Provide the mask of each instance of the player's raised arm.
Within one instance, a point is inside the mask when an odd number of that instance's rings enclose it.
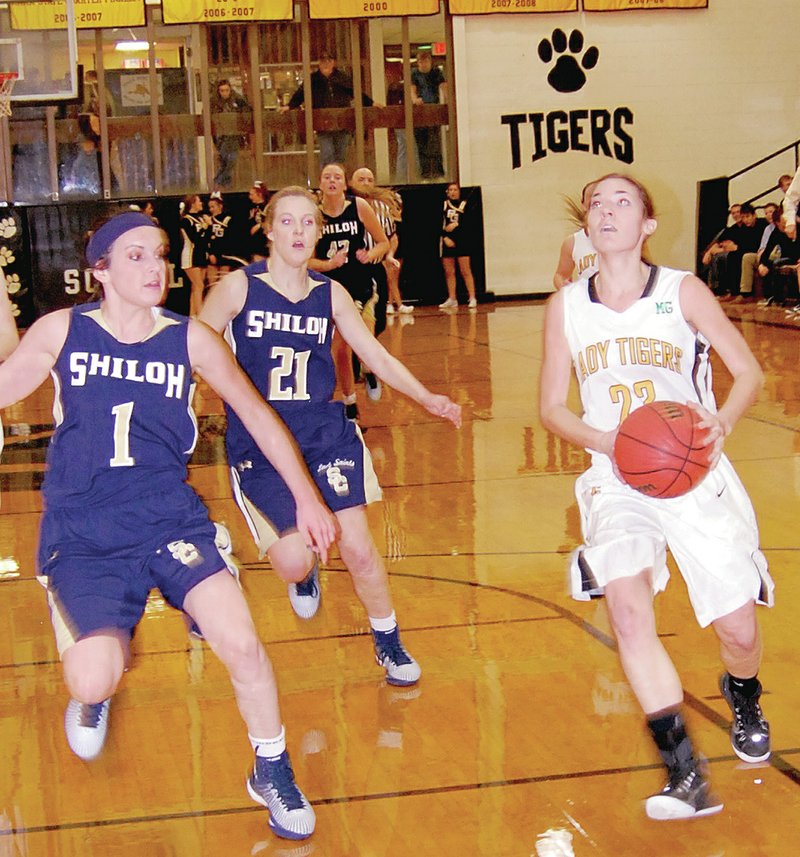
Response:
[[[69,326],[69,309],[55,311],[37,320],[4,362],[0,366],[0,408],[6,407],[28,396],[46,380],[65,342]]]
[[[202,324],[194,322],[190,324],[189,341],[190,358],[194,369],[234,410],[265,456],[272,464],[289,487],[297,505],[297,526],[308,547],[317,549],[323,561],[327,561],[328,549],[337,538],[338,526],[334,517],[323,503],[293,440],[282,422],[260,396],[237,364],[231,351],[220,337]]]

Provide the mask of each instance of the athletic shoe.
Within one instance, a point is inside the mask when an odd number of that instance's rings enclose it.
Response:
[[[398,311],[403,314],[413,313],[414,307],[410,305],[401,304]]]
[[[439,305],[439,309],[458,308],[458,303],[456,299],[448,299]]]
[[[474,298],[469,300],[467,305],[469,309],[473,309],[477,308],[477,299]]]
[[[669,781],[660,793],[647,798],[645,806],[647,817],[656,820],[665,820],[684,819],[714,814],[722,810],[724,804],[710,793],[710,786],[698,769],[694,768],[682,776],[671,776]]]
[[[409,654],[402,644],[399,634],[399,629],[396,625],[391,631],[384,632],[372,630],[375,649],[376,662],[386,670],[386,679],[389,684],[400,686],[414,685],[421,677],[421,669],[418,664]]]
[[[775,302],[775,299],[772,297],[768,297],[759,301],[757,304],[758,307],[765,308],[772,306]]]
[[[746,302],[745,301],[745,297],[741,294],[732,297],[731,302],[737,304]]]
[[[288,754],[285,750],[281,755],[273,759],[257,756],[253,772],[247,781],[247,790],[253,800],[267,808],[269,813],[269,826],[279,837],[297,840],[307,839],[313,833],[315,826],[315,814],[313,808],[295,783],[294,774]]]
[[[317,562],[303,581],[288,584],[288,594],[291,605],[296,615],[304,619],[310,619],[317,613],[321,599],[321,591],[319,585],[319,566]]]
[[[393,315],[395,312],[395,308],[393,304],[392,303],[388,303],[386,307],[386,311],[387,315]]]
[[[536,853],[536,857],[574,857],[575,853],[572,844],[573,837],[572,833],[565,829],[561,828],[550,828],[543,833],[537,835],[537,839],[535,845]]]
[[[83,704],[71,698],[66,709],[64,722],[67,741],[72,751],[80,758],[86,761],[91,761],[99,755],[103,748],[107,733],[110,702],[110,698],[96,704]]]
[[[354,422],[358,421],[359,415],[357,403],[345,403],[346,418]]]
[[[726,672],[720,679],[720,689],[732,712],[731,742],[734,751],[739,758],[746,762],[755,763],[766,761],[771,753],[770,744],[769,725],[763,715],[759,702],[762,689],[759,681],[756,694],[751,697],[744,696],[731,686],[730,675]]]
[[[373,372],[365,372],[365,385],[368,398],[372,401],[377,401],[381,398],[382,392],[382,387],[381,382]]]

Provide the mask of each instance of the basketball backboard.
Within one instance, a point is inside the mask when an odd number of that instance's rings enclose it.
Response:
[[[18,76],[12,97],[12,103],[63,101],[78,98],[76,22],[74,0],[0,0],[0,72],[15,72]]]

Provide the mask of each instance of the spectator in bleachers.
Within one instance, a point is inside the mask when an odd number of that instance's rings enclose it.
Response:
[[[759,305],[763,307],[786,305],[787,293],[791,292],[788,298],[789,303],[793,308],[793,312],[798,312],[797,264],[800,253],[800,242],[788,235],[783,223],[780,210],[776,208],[773,214],[773,222],[776,228],[772,231],[764,247],[759,264],[758,270],[763,279],[764,298]]]
[[[786,188],[783,203],[783,223],[786,233],[790,238],[795,239],[797,232],[797,218],[798,202],[800,202],[800,169],[799,167],[792,180]]]
[[[314,109],[339,108],[351,108],[355,96],[353,82],[350,76],[336,67],[336,58],[332,51],[322,50],[318,60],[318,69],[311,74],[311,104]],[[325,131],[316,131],[321,169],[331,163],[345,164],[353,135],[351,131],[344,129]],[[306,100],[302,84],[292,96],[286,109],[295,109],[305,104]],[[366,93],[362,93],[362,105],[372,107],[373,101]]]
[[[411,75],[413,103],[417,105],[445,103],[446,82],[441,68],[433,64],[432,53],[428,50],[420,50],[417,54],[417,64]],[[415,127],[414,134],[418,151],[421,175],[422,179],[438,179],[444,176],[441,129],[439,125]]]
[[[756,221],[762,230],[759,246],[757,250],[744,253],[742,257],[740,285],[740,293],[742,300],[750,299],[753,295],[754,280],[760,258],[769,236],[775,228],[773,220],[773,212],[779,209],[777,203],[765,203],[764,208],[764,218]]]
[[[238,159],[240,150],[247,144],[247,137],[239,133],[230,133],[230,129],[226,128],[222,134],[215,130],[213,138],[218,153],[219,161],[218,168],[213,182],[216,188],[227,188],[232,184],[235,166]],[[244,97],[233,90],[228,79],[220,79],[216,85],[215,94],[210,103],[211,112],[215,114],[238,114],[248,112],[252,109]]]
[[[738,206],[731,207],[731,215],[734,219],[734,225],[725,230],[717,241],[713,243],[704,256],[703,262],[710,265],[711,273],[710,285],[719,299],[723,301],[734,300],[739,303],[744,300],[740,291],[743,254],[757,251],[764,225],[758,223],[754,207],[747,202]]]
[[[702,263],[707,269],[707,282],[712,291],[716,294],[720,291],[720,284],[727,260],[727,255],[735,246],[733,229],[741,222],[741,205],[737,203],[730,206],[729,215],[733,221],[733,225],[726,225],[717,235],[704,252]]]

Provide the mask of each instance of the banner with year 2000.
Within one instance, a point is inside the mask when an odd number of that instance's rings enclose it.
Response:
[[[386,16],[414,16],[438,14],[440,5],[439,0],[309,0],[309,16],[314,19],[337,18],[379,17]]]
[[[145,22],[143,0],[74,0],[74,21],[77,29],[116,27],[121,28],[143,26]],[[10,3],[11,28],[18,30],[36,30],[65,29],[67,22],[66,3],[55,0],[40,0],[40,2]]]
[[[196,23],[215,23],[239,21],[260,21],[291,20],[293,16],[292,0],[162,0],[162,16],[165,24]]]
[[[505,13],[535,13],[574,12],[578,10],[578,0],[447,0],[451,14],[456,15],[490,14]]]

